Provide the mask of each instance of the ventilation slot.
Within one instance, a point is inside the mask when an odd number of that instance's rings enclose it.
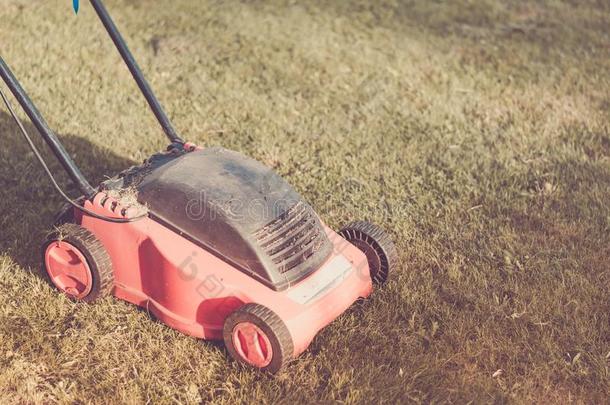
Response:
[[[300,202],[258,231],[254,235],[261,246],[276,265],[281,273],[287,272],[297,267],[315,254],[327,241],[326,235],[312,209],[306,203]]]

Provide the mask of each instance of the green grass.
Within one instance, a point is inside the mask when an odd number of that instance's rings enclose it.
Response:
[[[61,203],[4,110],[0,110],[1,163],[0,176],[0,402],[201,402],[346,402],[516,402],[603,403],[610,394],[610,11],[606,1],[332,1],[300,2],[108,1],[108,6],[183,137],[204,145],[221,145],[255,157],[283,174],[334,228],[356,218],[375,221],[395,234],[403,265],[383,290],[349,310],[315,339],[309,351],[274,378],[230,362],[222,345],[192,339],[151,320],[145,311],[112,299],[93,305],[75,304],[57,294],[38,277],[39,245]],[[87,2],[75,18],[68,2],[0,1],[0,51],[89,177],[98,181],[164,147],[165,140]]]

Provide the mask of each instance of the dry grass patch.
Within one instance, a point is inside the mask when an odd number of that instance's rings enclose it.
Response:
[[[369,219],[392,231],[400,248],[403,267],[374,298],[357,304],[316,338],[310,350],[278,377],[265,376],[229,361],[223,346],[186,337],[154,321],[143,311],[112,299],[93,306],[75,304],[59,296],[38,277],[39,246],[61,203],[24,144],[8,115],[0,110],[2,215],[0,227],[0,402],[94,402],[222,403],[515,402],[604,403],[610,392],[610,259],[610,48],[608,4],[598,1],[579,2],[419,1],[216,2],[181,0],[171,2],[108,0],[108,5],[183,137],[203,145],[221,145],[260,159],[289,179],[333,228],[355,219]],[[2,53],[88,176],[98,182],[166,147],[163,137],[112,45],[85,1],[77,18],[66,3],[0,0]]]

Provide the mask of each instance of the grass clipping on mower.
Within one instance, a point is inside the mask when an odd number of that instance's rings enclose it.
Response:
[[[139,216],[147,214],[149,210],[147,206],[138,202],[138,190],[134,187],[126,187],[128,188],[112,189],[106,190],[106,194],[110,197],[114,199],[122,206],[129,211],[131,217]]]

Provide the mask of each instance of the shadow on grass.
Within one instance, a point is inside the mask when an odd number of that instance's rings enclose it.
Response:
[[[359,24],[367,29],[380,27],[410,37],[415,36],[426,42],[432,47],[443,46],[442,52],[454,52],[462,66],[469,66],[478,70],[489,70],[492,75],[505,74],[522,75],[526,81],[534,71],[541,75],[548,74],[549,68],[580,66],[583,62],[596,58],[603,60],[608,56],[608,47],[602,33],[606,31],[608,6],[597,1],[589,12],[577,12],[570,6],[558,7],[548,2],[518,2],[514,4],[497,2],[474,2],[466,0],[447,2],[412,1],[406,2],[381,2],[381,6],[364,0],[351,2],[318,1],[318,8],[338,18],[345,18],[353,24]]]
[[[46,234],[52,225],[55,215],[64,203],[33,154],[10,115],[0,110],[0,143],[5,146],[0,149],[0,186],[1,190],[0,209],[2,214],[0,218],[0,253],[7,254],[23,268],[38,269],[40,261],[40,247]],[[116,155],[113,151],[98,146],[83,138],[70,134],[57,135],[93,186],[97,185],[104,177],[112,175],[132,165],[134,162]],[[42,152],[57,180],[67,193],[76,198],[80,193],[71,183],[57,160],[50,152],[34,126],[25,119],[24,124],[28,132]]]
[[[339,17],[348,17],[367,26],[407,31],[414,28],[431,37],[443,40],[450,36],[465,40],[477,42],[483,39],[494,41],[507,40],[544,47],[552,46],[561,48],[568,53],[574,53],[572,39],[565,36],[566,31],[573,33],[577,42],[579,37],[591,39],[594,47],[604,48],[603,38],[591,35],[595,30],[604,32],[605,24],[599,17],[608,10],[608,5],[597,4],[591,9],[600,14],[590,13],[575,13],[572,7],[554,7],[550,4],[530,2],[507,4],[492,2],[474,2],[466,0],[459,0],[451,2],[429,2],[421,1],[399,2],[382,2],[381,7],[364,0],[352,2],[318,2],[318,6],[326,12]]]
[[[23,269],[41,275],[42,244],[47,233],[52,227],[55,217],[65,202],[56,191],[24,139],[12,117],[4,111],[0,111],[0,141],[5,147],[0,150],[0,186],[1,190],[0,207],[2,214],[0,218],[0,255],[7,254]],[[111,176],[136,163],[115,154],[112,150],[98,146],[83,138],[70,134],[60,134],[59,138],[94,188],[106,177]],[[81,194],[72,183],[57,160],[46,145],[33,125],[24,119],[24,126],[42,153],[56,178],[66,193],[75,199]],[[223,348],[222,342],[208,342],[212,347]],[[152,319],[156,319],[153,314],[148,313]]]

